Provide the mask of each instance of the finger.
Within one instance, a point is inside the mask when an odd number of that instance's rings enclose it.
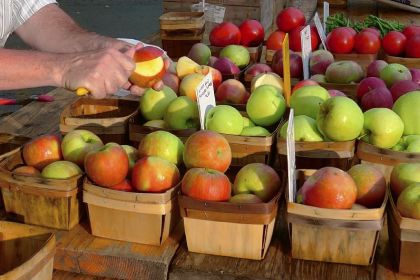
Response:
[[[156,91],[161,91],[163,89],[164,85],[165,84],[161,81],[156,82],[155,84],[153,84],[152,88]]]
[[[165,57],[164,62],[165,71],[168,70],[171,64],[171,60],[166,58]]]
[[[133,72],[135,68],[135,64],[133,58],[134,52],[134,47],[133,47],[125,53],[123,54],[118,55],[116,58],[119,63],[123,68],[127,75],[128,77]],[[130,53],[133,52],[132,54]]]
[[[128,81],[122,86],[123,89],[128,90],[130,89],[131,86],[132,88],[132,84]]]
[[[137,86],[134,85],[130,87],[130,91],[132,95],[141,96],[143,95],[146,89],[145,88],[141,88]]]
[[[144,47],[144,44],[141,42],[140,42],[136,45],[135,46],[135,50],[138,50]]]

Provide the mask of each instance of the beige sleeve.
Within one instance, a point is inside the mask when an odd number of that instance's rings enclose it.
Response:
[[[27,20],[39,10],[45,6],[49,4],[57,4],[56,0],[12,0],[12,2],[13,8],[12,6],[13,16],[14,30],[24,23]]]

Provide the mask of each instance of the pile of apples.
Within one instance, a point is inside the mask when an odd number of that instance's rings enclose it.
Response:
[[[420,58],[420,26],[412,25],[405,27],[402,32],[396,31],[391,31],[383,37],[382,42],[383,48],[386,54],[393,56],[413,58]]]
[[[337,209],[352,209],[356,210],[370,208],[379,208],[383,203],[386,193],[386,182],[385,178],[381,172],[371,165],[367,164],[359,164],[354,166],[347,172],[334,167],[325,167],[318,170],[307,179],[297,193],[296,202],[311,206],[322,208]]]
[[[191,135],[186,141],[183,156],[185,165],[188,170],[182,179],[181,188],[183,194],[196,199],[206,201],[228,201],[234,203],[260,203],[270,201],[279,191],[281,184],[280,178],[276,171],[270,166],[260,163],[252,163],[242,167],[236,175],[232,186],[228,177],[225,173],[229,168],[232,158],[230,146],[226,139],[221,135],[215,132],[207,130],[201,130]]]
[[[349,27],[339,27],[332,30],[328,34],[326,40],[326,45],[328,50],[335,54],[348,54],[354,52],[360,54],[376,54],[380,51],[381,47],[381,35],[379,31],[375,28],[366,28],[357,33],[353,28]]]

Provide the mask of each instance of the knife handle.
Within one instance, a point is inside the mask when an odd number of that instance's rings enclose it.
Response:
[[[89,94],[89,90],[85,88],[81,87],[82,88],[77,88],[76,93],[78,96],[82,96],[87,95]]]

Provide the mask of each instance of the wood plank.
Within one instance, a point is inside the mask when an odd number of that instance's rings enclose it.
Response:
[[[90,235],[89,227],[86,223],[82,223],[70,231],[58,231],[56,236],[57,240],[57,245],[54,268],[58,270],[62,270],[75,273],[79,273],[93,276],[104,277],[130,279],[166,279],[170,263],[178,247],[179,242],[183,235],[183,228],[181,223],[162,246],[152,246],[100,238]]]
[[[405,25],[415,24],[416,25],[420,25],[420,17],[418,13],[411,12],[391,7],[381,3],[378,3],[378,16],[384,19],[399,22]]]
[[[53,280],[112,280],[112,278],[95,277],[93,276],[79,274],[63,271],[58,270],[54,270],[53,275]]]

